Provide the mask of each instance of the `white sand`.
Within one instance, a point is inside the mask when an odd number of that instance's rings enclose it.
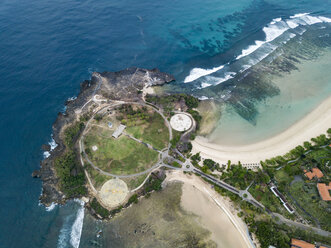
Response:
[[[168,173],[166,178],[165,183],[173,181],[179,181],[184,183],[183,188],[183,192],[181,202],[182,207],[187,211],[199,216],[198,222],[201,224],[212,233],[211,238],[217,243],[218,247],[235,248],[242,248],[253,247],[249,239],[245,223],[236,215],[236,211],[233,207],[231,202],[218,194],[212,189],[210,185],[203,181],[195,175],[186,175],[179,171],[173,171]]]
[[[212,143],[209,143],[206,138],[199,136],[192,142],[193,147],[192,152],[195,153],[200,152],[202,157],[206,158],[210,158],[222,164],[226,164],[228,160],[235,162],[241,161],[243,163],[255,163],[270,158],[285,154],[298,145],[302,145],[304,141],[310,141],[310,139],[326,132],[328,128],[331,128],[331,97],[329,97],[319,105],[319,106],[306,116],[283,132],[271,138],[254,144],[239,146],[225,146]]]

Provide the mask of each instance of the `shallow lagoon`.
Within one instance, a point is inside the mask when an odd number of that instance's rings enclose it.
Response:
[[[271,137],[285,130],[314,109],[324,100],[331,95],[330,73],[331,63],[331,50],[327,49],[322,56],[314,60],[304,61],[297,65],[298,69],[286,74],[279,76],[272,77],[272,81],[280,90],[280,94],[262,101],[256,105],[258,113],[256,117],[255,123],[250,122],[243,118],[228,105],[223,107],[222,115],[217,127],[209,137],[212,142],[218,143],[224,145],[244,145],[258,142]]]

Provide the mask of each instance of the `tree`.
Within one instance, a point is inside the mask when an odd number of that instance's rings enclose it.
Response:
[[[312,148],[312,144],[310,142],[306,141],[304,143],[304,147],[308,150],[310,150]]]

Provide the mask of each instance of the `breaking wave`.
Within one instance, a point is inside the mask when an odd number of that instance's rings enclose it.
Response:
[[[271,22],[262,29],[265,35],[265,40],[257,40],[251,45],[242,50],[240,54],[235,58],[235,62],[255,52],[254,54],[254,58],[250,58],[244,62],[245,64],[241,65],[239,72],[245,71],[253,65],[257,64],[260,61],[266,57],[279,46],[270,43],[274,40],[279,37],[287,31],[294,29],[300,26],[312,25],[318,23],[331,23],[331,18],[320,16],[312,16],[307,13],[301,13],[291,16],[287,19],[277,18],[273,19]],[[204,80],[200,84],[199,88],[203,88],[208,87],[212,85],[216,85],[225,81],[233,77],[236,73],[230,71],[231,75],[225,72],[223,77],[212,77],[207,75],[212,74],[221,70],[225,67],[231,66],[229,62],[225,64],[211,69],[194,68],[190,71],[189,75],[184,78],[184,83],[188,83],[196,80],[204,76]],[[284,43],[296,36],[295,34],[290,32],[286,37]],[[293,31],[300,35],[301,35],[307,30],[303,28],[301,29]],[[260,52],[260,47],[263,47]]]
[[[59,204],[52,202],[50,206],[46,207],[46,211],[50,212],[51,211],[55,209],[55,207]]]
[[[250,54],[255,51],[264,44],[272,41],[281,35],[286,31],[290,29],[294,29],[300,25],[304,26],[307,25],[312,25],[318,23],[327,22],[331,22],[331,18],[321,16],[315,17],[308,14],[310,13],[300,13],[290,17],[290,19],[283,20],[280,18],[273,19],[267,26],[263,28],[263,32],[264,32],[266,37],[264,41],[258,40],[255,41],[255,44],[249,46],[246,49],[242,50],[241,54],[236,57],[237,60]]]
[[[50,156],[50,152],[55,149],[58,145],[53,138],[53,136],[51,136],[51,141],[47,143],[50,145],[50,151],[45,151],[43,154],[44,158],[48,158]]]
[[[221,65],[221,66],[210,69],[195,68],[191,70],[189,75],[184,79],[184,83],[188,83],[193,81],[199,78],[213,73],[225,67],[223,66],[225,65]]]
[[[80,203],[81,207],[79,209],[77,213],[77,216],[72,227],[70,238],[70,243],[74,248],[78,248],[79,246],[82,232],[84,216],[84,202],[80,200],[75,200]]]
[[[78,202],[80,205],[76,215],[70,215],[65,217],[65,220],[63,225],[60,231],[60,234],[58,238],[58,242],[57,247],[60,248],[64,248],[71,247],[78,248],[79,246],[82,232],[84,216],[84,202],[76,199],[75,202]]]
[[[213,85],[217,85],[230,79],[234,77],[237,74],[234,72],[226,72],[224,75],[224,77],[219,77],[207,76],[206,78],[206,82],[202,82],[201,84],[201,88],[209,87],[209,86]]]

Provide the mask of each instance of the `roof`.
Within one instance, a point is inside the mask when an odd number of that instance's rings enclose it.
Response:
[[[114,138],[118,138],[122,133],[126,127],[125,125],[120,124],[120,126],[116,129],[112,135]]]
[[[301,240],[295,239],[291,239],[291,243],[292,247],[305,248],[315,248],[315,245]]]
[[[329,185],[327,185],[323,183],[318,183],[317,186],[319,193],[322,199],[322,200],[326,201],[330,201],[331,199],[330,195],[329,190],[331,190],[331,182],[329,182]]]
[[[305,169],[304,172],[306,172],[305,175],[310,179],[308,180],[312,180],[315,176],[317,178],[321,178],[323,177],[323,173],[317,168],[316,167],[311,170],[313,171],[308,171],[307,173]]]

